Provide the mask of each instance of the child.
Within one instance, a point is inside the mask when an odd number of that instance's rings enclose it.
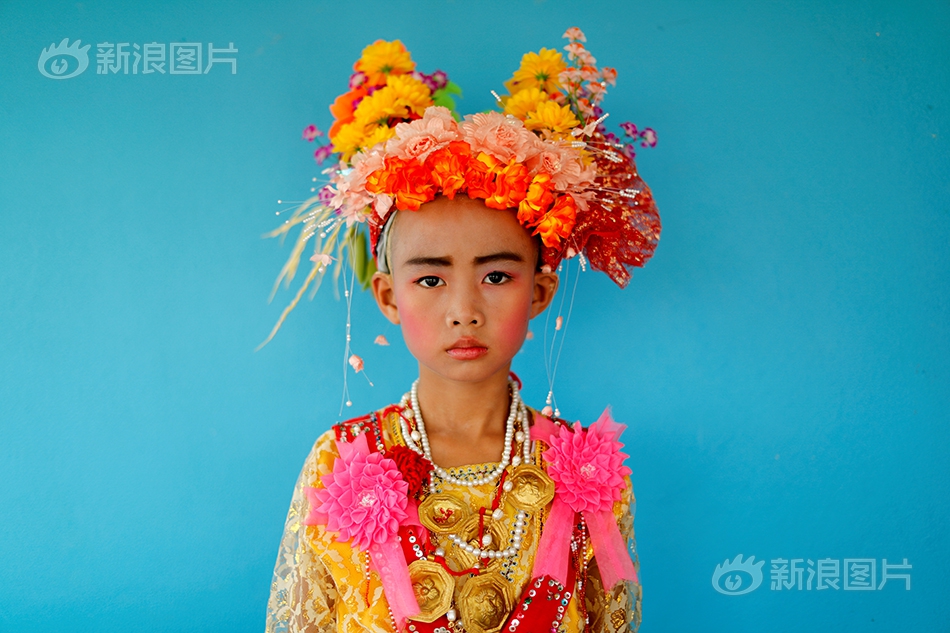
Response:
[[[594,117],[600,93],[583,83],[553,50],[527,55],[504,103],[510,117],[495,113],[475,115],[458,124],[448,109],[433,104],[440,90],[420,90],[408,54],[399,43],[376,42],[356,65],[361,104],[333,111],[341,125],[330,133],[334,148],[353,169],[339,169],[323,205],[330,213],[307,216],[319,239],[314,270],[325,270],[331,250],[356,241],[334,242],[337,233],[367,223],[378,270],[369,280],[379,308],[390,321],[400,325],[407,346],[419,364],[419,377],[399,404],[337,425],[317,440],[298,479],[280,548],[268,610],[267,631],[417,631],[491,633],[502,631],[628,631],[638,627],[640,590],[627,543],[633,540],[632,490],[618,440],[622,429],[607,414],[586,430],[525,407],[509,365],[527,335],[529,321],[548,307],[558,287],[555,268],[563,257],[578,255],[624,284],[629,274],[625,266],[643,264],[655,246],[660,224],[649,191]],[[593,70],[579,30],[568,30],[570,57],[602,84],[612,78],[610,69]],[[550,83],[535,72],[539,63],[557,71]],[[389,108],[382,119],[372,108]],[[390,127],[392,114],[405,120]]]

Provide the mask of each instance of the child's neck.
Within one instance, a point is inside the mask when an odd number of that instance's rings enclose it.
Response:
[[[478,463],[499,461],[504,443],[505,424],[510,408],[507,369],[479,383],[449,381],[420,367],[418,398],[434,461],[440,466],[446,468]]]

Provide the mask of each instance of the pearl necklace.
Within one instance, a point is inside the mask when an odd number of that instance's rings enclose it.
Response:
[[[432,464],[433,472],[446,482],[470,487],[490,483],[498,479],[508,465],[518,466],[524,461],[530,461],[531,453],[528,416],[526,407],[522,401],[517,385],[513,380],[509,380],[509,388],[511,392],[511,404],[507,420],[503,452],[499,463],[492,471],[474,479],[461,479],[453,476],[445,469],[434,463],[417,396],[418,378],[412,385],[408,400],[417,428],[410,433],[405,420],[400,416],[401,429],[408,447],[422,455]],[[523,456],[517,455],[511,456],[513,440],[521,441]],[[520,422],[521,430],[515,433],[516,422]],[[403,400],[405,406],[406,396]]]

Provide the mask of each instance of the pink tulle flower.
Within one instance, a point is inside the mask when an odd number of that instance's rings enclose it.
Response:
[[[575,512],[595,512],[609,510],[614,502],[618,500],[624,487],[623,477],[632,471],[622,463],[627,456],[619,450],[622,444],[617,440],[622,428],[605,415],[584,431],[578,421],[572,431],[563,426],[558,428],[558,433],[550,437],[550,447],[544,454],[544,459],[549,462],[548,473],[555,483],[557,492]]]
[[[462,137],[471,147],[474,154],[484,152],[506,163],[512,158],[519,162],[525,161],[527,157],[532,156],[538,151],[538,137],[524,127],[522,121],[498,112],[486,112],[467,116],[461,125]]]
[[[354,371],[358,373],[364,369],[364,362],[362,358],[356,354],[352,354],[349,358],[348,361]]]
[[[409,160],[414,158],[421,162],[425,160],[433,151],[443,148],[451,142],[459,139],[458,125],[447,108],[439,106],[431,106],[425,110],[423,117],[408,123],[398,123],[395,129],[397,138],[389,140],[386,146],[386,154]]]
[[[351,541],[361,549],[367,550],[371,544],[382,544],[395,537],[401,522],[407,518],[408,486],[394,461],[376,452],[366,454],[360,451],[351,451],[346,457],[342,455],[334,461],[333,471],[320,478],[324,488],[306,488],[312,511],[303,522],[307,525],[324,523],[327,530],[338,532],[340,541]]]

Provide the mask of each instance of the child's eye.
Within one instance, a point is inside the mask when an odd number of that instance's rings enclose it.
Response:
[[[493,271],[488,274],[485,278],[486,282],[492,285],[498,285],[506,282],[511,279],[511,276],[506,273],[499,271]]]
[[[440,278],[436,276],[426,276],[417,280],[416,283],[424,287],[429,288],[434,288],[444,284],[444,281]]]

